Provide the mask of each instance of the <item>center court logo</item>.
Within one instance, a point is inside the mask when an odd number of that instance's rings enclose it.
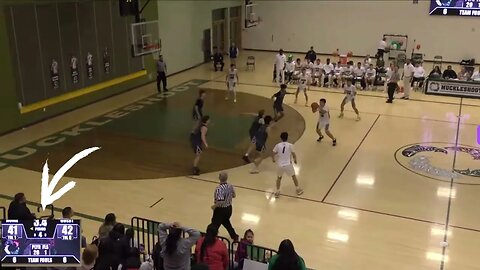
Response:
[[[395,159],[404,168],[412,172],[426,177],[432,179],[449,182],[453,179],[456,183],[461,184],[480,185],[480,148],[463,145],[457,145],[449,143],[443,143],[434,142],[430,143],[419,143],[407,145],[399,149],[395,153]],[[455,168],[451,167],[455,162]]]

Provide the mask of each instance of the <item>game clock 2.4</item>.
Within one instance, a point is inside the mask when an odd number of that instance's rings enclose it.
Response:
[[[442,15],[446,16],[450,15],[455,16],[480,16],[480,0],[431,0],[430,9],[430,15]]]
[[[24,221],[18,220],[7,220],[1,221],[1,232],[0,259],[2,267],[49,266],[75,267],[80,265],[81,237],[80,220],[73,220],[63,219],[61,220],[28,220]]]

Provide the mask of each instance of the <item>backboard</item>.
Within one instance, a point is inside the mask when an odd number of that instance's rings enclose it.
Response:
[[[161,50],[161,40],[159,36],[159,28],[158,21],[144,21],[146,22],[133,23],[131,24],[132,38],[132,47],[133,55],[136,57],[151,54],[158,54]]]

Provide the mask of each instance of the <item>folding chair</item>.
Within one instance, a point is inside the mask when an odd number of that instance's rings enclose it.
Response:
[[[253,71],[255,70],[255,57],[253,56],[248,56],[247,59],[247,64],[246,62],[247,69],[246,67],[247,71],[250,69]]]

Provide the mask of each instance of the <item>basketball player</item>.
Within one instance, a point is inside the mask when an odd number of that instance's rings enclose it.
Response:
[[[206,94],[205,90],[200,90],[199,92],[199,96],[196,101],[193,108],[192,115],[194,121],[198,121],[202,119],[203,115],[203,111],[204,101]]]
[[[355,85],[353,85],[351,80],[347,80],[344,88],[344,92],[346,95],[343,100],[341,104],[341,112],[339,116],[339,118],[343,118],[344,114],[344,107],[346,103],[351,102],[353,110],[354,110],[357,115],[357,116],[356,120],[359,121],[360,119],[359,112],[357,108],[356,107],[355,101],[356,93],[356,89]]]
[[[286,92],[287,86],[286,84],[282,84],[281,87],[280,91],[279,91],[272,96],[272,99],[274,99],[273,110],[274,108],[274,121],[278,121],[282,118],[284,117],[283,101],[286,94],[294,94]]]
[[[198,166],[203,149],[203,147],[208,148],[208,144],[206,140],[206,136],[208,131],[208,125],[210,120],[210,116],[201,116],[201,120],[198,124],[192,131],[190,135],[190,140],[192,148],[194,152],[195,156],[193,163],[193,175],[200,175],[200,170]]]
[[[327,136],[331,138],[333,143],[333,146],[336,146],[337,140],[329,130],[330,118],[329,108],[326,104],[326,99],[322,98],[323,99],[320,99],[319,107],[317,110],[319,113],[319,118],[316,129],[317,133],[319,137],[316,142],[320,142],[324,137],[322,134],[321,130],[324,129]]]
[[[261,126],[265,123],[264,119],[264,115],[265,111],[264,110],[260,110],[257,115],[254,119],[249,130],[249,134],[251,143],[246,153],[243,157],[243,159],[246,163],[250,163],[251,162],[249,159],[249,155],[253,150],[256,144],[256,142],[255,135]]]
[[[366,69],[365,74],[365,83],[367,87],[367,89],[372,89],[374,84],[376,75],[376,71],[373,65],[374,64],[370,64],[368,68]]]
[[[335,66],[334,64],[333,75],[333,83],[335,87],[339,87],[337,86],[341,85],[341,79],[342,69],[341,64],[339,61]]]
[[[283,174],[291,176],[296,188],[297,195],[302,195],[304,191],[299,187],[299,185],[292,162],[297,164],[297,158],[292,144],[288,142],[288,132],[282,132],[280,136],[282,141],[275,146],[273,150],[274,155],[272,157],[272,161],[277,163],[277,176],[275,198],[278,198],[280,195],[280,190],[281,182]]]
[[[323,87],[324,83],[324,77],[323,64],[322,64],[320,59],[316,59],[315,63],[313,66],[313,83],[311,84],[321,87]]]
[[[293,74],[295,70],[295,63],[293,60],[293,56],[291,55],[289,55],[288,60],[285,65],[285,75],[286,79],[285,83],[287,84],[291,83],[293,76]]]
[[[305,96],[306,102],[305,106],[309,107],[308,103],[308,99],[307,90],[309,90],[310,81],[310,77],[306,72],[306,68],[302,69],[298,84],[297,89],[295,96],[295,104],[297,103],[298,95],[300,91],[304,91],[303,92]]]
[[[326,62],[323,66],[324,78],[323,85],[327,84],[327,88],[331,86],[332,82],[332,77],[334,74],[334,64],[331,63],[330,58],[328,58],[327,57]]]
[[[234,101],[235,104],[236,102],[236,92],[235,88],[239,80],[238,77],[238,72],[236,68],[235,64],[231,64],[226,77],[227,92],[226,95],[225,100],[228,100],[231,93],[233,93]]]
[[[264,117],[264,125],[261,125],[257,131],[255,135],[255,149],[257,153],[257,157],[254,161],[254,167],[250,173],[255,174],[259,173],[259,172],[258,168],[262,160],[262,156],[265,151],[266,148],[266,144],[271,127],[270,125],[273,118],[268,115]]]

